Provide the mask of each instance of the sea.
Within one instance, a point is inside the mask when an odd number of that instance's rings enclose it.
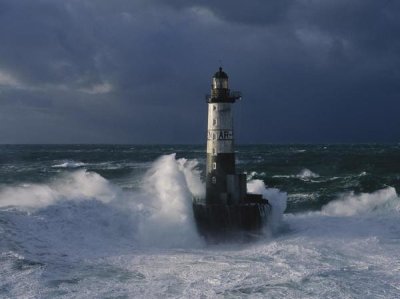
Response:
[[[205,145],[0,145],[0,298],[400,298],[400,144],[293,144],[288,145],[245,145],[236,147],[237,170],[246,173],[249,192],[262,193],[272,204],[272,213],[262,232],[250,240],[236,239],[207,243],[196,230],[191,203],[192,197],[204,195]]]

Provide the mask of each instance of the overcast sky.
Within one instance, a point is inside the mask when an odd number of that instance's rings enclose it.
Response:
[[[236,143],[359,142],[400,142],[400,1],[396,0],[172,0],[0,0],[0,143],[205,143],[207,109],[204,95],[209,92],[212,76],[221,64],[229,75],[231,89],[243,91],[244,99],[235,105]]]

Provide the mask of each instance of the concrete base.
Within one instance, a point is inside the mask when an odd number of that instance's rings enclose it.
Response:
[[[267,201],[260,203],[245,203],[233,205],[208,205],[199,203],[194,200],[193,209],[198,231],[202,235],[208,240],[224,240],[243,232],[253,234],[261,231],[268,218],[271,208]]]

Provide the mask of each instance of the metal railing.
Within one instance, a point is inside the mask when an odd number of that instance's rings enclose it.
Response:
[[[228,92],[227,95],[223,96],[225,99],[225,96],[228,101],[235,100],[241,100],[242,98],[242,93],[239,91],[230,91],[232,92]],[[206,102],[208,103],[214,98],[218,98],[218,96],[214,95],[206,94],[205,97]]]
[[[239,91],[231,91],[230,93],[230,97],[237,99],[241,99],[242,97],[242,93]]]

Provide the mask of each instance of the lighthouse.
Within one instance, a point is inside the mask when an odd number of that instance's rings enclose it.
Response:
[[[241,96],[239,91],[231,94],[228,84],[228,76],[220,67],[218,72],[216,72],[212,79],[211,95],[207,97],[208,107],[207,149],[206,184],[206,200],[207,204],[225,204],[229,203],[236,198],[237,192],[233,192],[232,187],[240,187],[233,184],[235,180],[235,163],[234,144],[233,123],[232,106]],[[236,179],[246,180],[244,176],[241,176]]]
[[[225,236],[237,231],[254,231],[262,228],[271,208],[267,199],[262,198],[260,194],[247,194],[246,175],[236,172],[234,144],[233,104],[242,97],[240,92],[233,92],[229,90],[228,76],[221,67],[212,77],[211,94],[206,97],[208,108],[206,182],[206,193],[205,198],[193,198],[193,206],[194,214],[199,232],[208,237]]]

